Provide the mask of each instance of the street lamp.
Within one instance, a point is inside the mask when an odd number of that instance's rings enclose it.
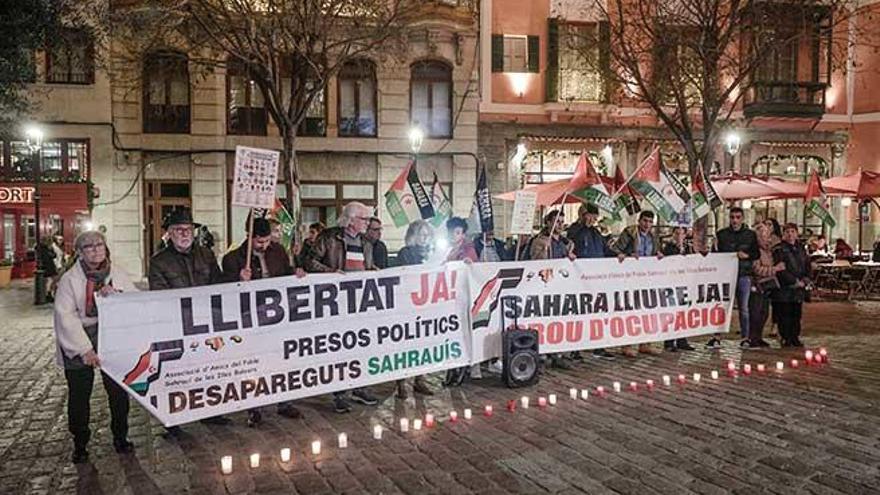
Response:
[[[738,133],[734,131],[729,131],[725,137],[725,145],[727,153],[732,156],[737,154],[740,149],[741,145],[741,137]]]
[[[410,143],[411,149],[414,155],[418,155],[424,140],[424,133],[419,126],[415,126],[410,129],[408,134]]]
[[[41,154],[41,150],[43,143],[44,135],[41,129],[35,126],[29,126],[25,129],[25,133],[27,140],[27,145],[31,153],[31,158],[34,175],[34,202],[35,224],[35,239],[34,254],[36,267],[34,285],[34,305],[40,305],[45,304],[46,300],[45,280],[44,271],[42,266],[40,252],[41,234],[40,230],[41,224],[40,203]]]

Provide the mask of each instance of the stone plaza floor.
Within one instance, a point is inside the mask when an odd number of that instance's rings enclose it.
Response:
[[[439,386],[440,376],[430,377],[437,395],[398,400],[390,383],[373,389],[382,398],[379,407],[357,407],[347,415],[334,414],[328,396],[298,401],[303,419],[283,419],[266,407],[264,424],[256,429],[247,428],[245,413],[234,414],[232,426],[186,425],[181,439],[167,439],[163,427],[133,403],[130,419],[135,455],[118,456],[110,444],[108,410],[99,379],[93,397],[91,464],[76,466],[70,463],[72,446],[66,425],[64,377],[55,365],[51,306],[33,308],[29,286],[18,283],[0,293],[0,494],[34,493],[135,494],[284,493],[632,493],[842,494],[880,493],[880,318],[880,302],[818,302],[805,305],[804,340],[808,347],[827,347],[830,364],[789,369],[790,358],[802,358],[802,351],[741,351],[732,332],[721,351],[706,351],[699,340],[698,351],[602,362],[589,357],[570,371],[548,371],[536,387],[518,390],[504,388],[496,374],[451,390]],[[422,415],[432,411],[441,424],[419,432],[399,433],[398,418]],[[723,373],[728,359],[740,365],[766,363],[769,372],[731,378]],[[474,419],[447,423],[448,411],[473,408]],[[506,401],[530,395],[531,408],[507,412]],[[655,391],[626,391],[629,381],[655,380]],[[687,375],[687,384],[663,387],[661,376],[681,374]],[[557,393],[559,404],[545,408],[536,407],[537,397]],[[592,389],[588,401],[569,399],[570,387]],[[220,457],[233,455],[234,474],[220,474]],[[283,446],[293,449],[293,462],[281,464],[277,454]],[[255,451],[263,455],[259,469],[248,468],[248,455]],[[371,425],[381,423],[386,429],[381,441],[372,440]],[[348,433],[349,448],[336,449],[337,433]],[[310,443],[321,438],[324,449],[318,457],[310,453]],[[610,392],[606,398],[595,397],[595,386],[603,386]],[[492,403],[495,415],[485,419],[481,408]],[[787,369],[776,373],[774,364],[784,358]],[[611,391],[614,380],[623,383],[623,393]],[[717,382],[709,376],[715,368],[723,374]],[[693,383],[693,372],[702,374],[700,383]]]

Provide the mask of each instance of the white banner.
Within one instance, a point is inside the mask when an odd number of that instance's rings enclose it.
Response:
[[[617,346],[728,331],[737,272],[737,258],[733,253],[637,259],[557,260],[417,266],[351,274],[311,274],[304,278],[286,277],[174,290],[121,294],[99,299],[99,354],[103,369],[167,427],[245,409],[465,366],[501,355],[501,329],[515,325],[538,329],[541,353],[548,353]]]
[[[470,313],[473,330],[473,360],[477,362],[501,356],[501,329],[513,325],[537,329],[539,336],[541,354],[610,347],[679,338],[728,331],[737,275],[737,260],[733,253],[707,255],[669,256],[659,261],[655,258],[627,259],[621,263],[617,259],[541,260],[470,265],[469,282],[472,300]]]
[[[344,390],[467,365],[470,361],[470,333],[467,315],[468,302],[467,275],[461,262],[439,267],[411,267],[347,275],[317,274],[300,279],[288,277],[175,290],[122,294],[99,299],[99,348],[102,368],[166,426],[279,402]]]
[[[240,146],[236,146],[234,174],[231,195],[231,204],[235,206],[270,209],[275,205],[277,177],[280,158],[280,153],[276,151]]]

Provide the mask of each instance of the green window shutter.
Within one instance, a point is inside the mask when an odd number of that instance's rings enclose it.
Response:
[[[559,55],[558,51],[559,39],[559,25],[558,20],[551,17],[548,22],[547,55],[547,62],[545,72],[545,100],[549,102],[558,100],[558,87]]]
[[[534,36],[530,35],[527,37],[528,55],[528,71],[534,73],[539,72],[540,51],[539,36]]]
[[[614,86],[611,69],[611,56],[610,25],[607,21],[599,22],[599,66],[603,89],[602,102],[606,103],[610,103],[614,88]]]
[[[491,71],[494,72],[503,72],[504,62],[504,40],[502,35],[492,34],[492,48]]]

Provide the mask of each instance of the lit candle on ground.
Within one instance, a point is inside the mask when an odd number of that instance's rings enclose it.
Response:
[[[678,383],[680,384],[684,384],[686,381],[686,376],[683,374],[679,374],[677,378]]]
[[[576,400],[578,396],[578,390],[575,388],[570,388],[569,392],[570,396],[571,399]]]
[[[713,380],[717,380],[719,377],[719,373],[717,370],[713,370],[712,372],[711,370],[711,377]]]
[[[348,443],[347,434],[343,432],[338,435],[338,447],[342,449],[346,448],[348,447]]]
[[[401,418],[400,421],[400,431],[403,432],[408,432],[409,430],[409,419],[407,418]]]
[[[634,382],[630,382],[629,387],[631,391],[635,392],[638,390],[638,386],[637,382],[633,381]]]
[[[260,464],[260,454],[258,453],[252,453],[250,456],[250,467],[253,468],[258,468]]]
[[[621,386],[620,382],[613,382],[613,388],[616,393],[619,393],[621,390]]]
[[[280,451],[280,458],[282,462],[290,462],[291,458],[291,452],[290,448],[282,448]]]
[[[507,410],[510,412],[514,412],[516,408],[516,401],[514,400],[508,400],[507,403]]]
[[[379,440],[381,440],[382,437],[383,429],[381,425],[375,425],[373,429],[373,435],[374,439]]]
[[[736,370],[736,366],[734,362],[732,361],[728,361],[727,366],[728,371],[733,372],[737,371]]]
[[[587,400],[589,396],[589,390],[587,389],[581,389],[580,395],[582,400]]]
[[[699,383],[701,379],[701,374],[699,373],[694,373],[693,376],[693,381]]]
[[[778,361],[776,364],[776,368],[778,371],[782,371],[784,367],[784,363],[782,361]]]
[[[671,379],[669,375],[663,375],[662,380],[664,385],[666,386],[670,386],[671,382]]]
[[[319,455],[321,451],[321,442],[320,440],[316,440],[311,443],[311,448],[312,454],[317,455]]]
[[[468,408],[467,408],[465,409],[464,410],[464,419],[469,420],[472,418],[472,410]]]
[[[752,368],[750,364],[744,364],[743,367],[743,374],[746,375],[750,375],[752,371]]]
[[[546,397],[539,397],[538,399],[538,403],[539,407],[544,408],[547,406],[547,401]]]
[[[797,368],[799,365],[799,363],[797,359],[792,359],[791,362],[791,367],[793,368]]]
[[[484,415],[487,417],[491,417],[493,414],[493,406],[491,405],[486,405],[484,409]]]
[[[827,361],[828,353],[826,349],[824,348],[820,348],[818,353],[823,359],[823,361]]]
[[[766,369],[764,364],[758,364],[756,368],[759,373],[764,373]]]
[[[555,394],[549,394],[548,399],[550,405],[556,405],[557,401],[557,395]]]
[[[805,350],[805,362],[809,365],[813,361],[814,355],[813,351],[809,350]]]
[[[528,409],[529,405],[529,401],[530,401],[529,397],[525,396],[523,396],[520,401],[523,409]]]
[[[604,397],[605,393],[605,390],[603,386],[597,386],[596,390],[597,394],[601,397]]]
[[[819,364],[823,362],[823,358],[820,354],[816,353],[813,357],[813,362],[817,364]]]
[[[422,429],[422,420],[419,418],[417,418],[413,420],[413,429],[417,431]]]
[[[654,381],[650,379],[646,381],[646,384],[649,390],[653,390],[654,386]]]
[[[457,422],[458,418],[458,414],[457,411],[453,410],[454,411],[450,411],[449,416],[450,422]]]
[[[424,424],[426,428],[430,428],[434,426],[435,423],[435,419],[433,414],[428,413],[425,415],[425,419]]]
[[[232,456],[222,456],[221,459],[221,470],[222,474],[226,474],[227,475],[232,473]]]

